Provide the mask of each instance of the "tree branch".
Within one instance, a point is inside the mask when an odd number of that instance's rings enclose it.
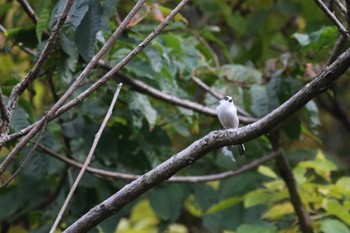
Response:
[[[110,105],[105,117],[96,135],[88,155],[74,183],[71,188],[69,193],[66,198],[50,231],[50,233],[54,233],[60,221],[61,220],[65,210],[69,203],[79,183],[89,164],[94,153],[98,143],[106,126],[109,119],[113,112],[114,107],[119,95],[122,85],[120,82],[118,85]]]
[[[47,58],[53,51],[57,43],[59,36],[60,31],[66,19],[70,9],[74,1],[75,0],[67,0],[64,7],[62,12],[56,24],[53,29],[51,34],[43,50],[38,59],[34,65],[32,70],[27,74],[25,78],[14,87],[11,93],[9,98],[7,107],[10,119],[11,118],[13,110],[17,105],[18,100],[20,95],[24,92],[31,83],[38,75],[42,66],[47,59]]]
[[[299,225],[301,232],[306,233],[313,233],[313,230],[308,212],[307,212],[305,207],[302,202],[298,191],[296,182],[291,168],[288,161],[285,156],[280,143],[279,132],[275,131],[269,134],[269,138],[274,150],[278,150],[280,151],[279,155],[276,159],[277,167],[281,176],[285,183],[287,187],[289,192],[290,200],[292,204],[299,221]]]
[[[350,0],[345,0],[346,6],[346,12],[347,10],[346,18],[348,26],[348,30],[350,30]]]
[[[191,79],[204,90],[209,93],[213,96],[218,99],[220,99],[224,98],[224,95],[221,94],[216,92],[213,90],[208,86],[201,80],[198,77],[192,76]],[[249,121],[247,122],[244,121],[249,119],[244,119],[245,117],[250,118],[250,122],[251,123],[257,120],[258,119],[254,118],[248,113],[238,106],[237,107],[238,113],[243,116],[240,120],[243,120],[243,122],[247,123],[245,124],[249,123]]]
[[[345,16],[347,16],[347,10],[339,0],[333,0],[338,7],[344,15]]]
[[[9,115],[6,106],[5,100],[5,96],[3,95],[1,85],[0,88],[0,112],[1,116],[0,120],[0,137],[4,137],[3,136],[8,134],[9,130],[9,126],[10,122]]]
[[[254,168],[278,156],[278,152],[274,151],[248,163],[248,164],[243,165],[237,169],[224,172],[216,174],[197,176],[174,176],[167,180],[167,182],[174,183],[196,183],[213,181],[226,179],[230,177],[238,175],[244,172]],[[115,178],[120,180],[131,181],[138,179],[142,175],[129,174],[117,172],[109,171],[88,166],[86,170],[91,173],[98,176],[108,178]],[[42,145],[39,144],[38,147],[41,151],[67,164],[78,168],[82,168],[83,164],[77,161],[70,159],[59,154]]]
[[[93,58],[74,82],[61,98],[46,112],[45,116],[38,121],[37,122],[34,127],[31,128],[27,135],[23,138],[21,142],[17,144],[13,150],[9,153],[5,159],[0,165],[0,175],[2,174],[14,158],[19,152],[35,135],[41,128],[46,120],[48,122],[54,118],[55,113],[74,92],[80,85],[80,84],[86,77],[95,66],[102,57],[108,50],[112,46],[114,42],[124,30],[145,1],[146,0],[139,0],[128,14],[123,21],[97,54]],[[119,63],[120,66],[119,69],[123,67],[132,57],[136,56],[143,48],[143,47],[137,52],[133,53],[130,57],[128,61],[120,65],[122,62]],[[14,93],[18,92],[15,90],[25,87],[26,81],[24,84],[15,86],[12,92]],[[170,20],[164,23],[163,21],[163,26],[157,33],[153,33],[154,35],[152,39],[166,26],[165,23],[169,23]],[[18,100],[18,95],[14,94],[14,95]],[[54,29],[54,34],[56,29],[57,31],[56,25]],[[6,136],[5,140],[9,138]],[[10,106],[15,107],[11,105],[15,102],[13,102]],[[65,13],[66,6],[64,10]],[[50,38],[53,36],[51,34]],[[151,41],[149,39],[148,43]],[[174,17],[175,15],[171,16]]]
[[[38,18],[35,13],[31,6],[30,5],[26,0],[17,0],[20,4],[24,10],[30,18],[34,24],[37,24]]]
[[[316,3],[324,13],[334,24],[338,29],[341,34],[346,38],[349,40],[350,38],[349,33],[341,23],[335,16],[327,7],[322,1],[323,0],[315,0]]]
[[[268,132],[292,115],[314,97],[326,90],[329,85],[343,74],[347,70],[350,63],[350,49],[348,49],[334,62],[328,66],[317,76],[310,82],[278,108],[256,122],[238,129],[229,129],[214,131],[194,142],[189,146],[142,176],[124,187],[116,193],[89,211],[67,228],[64,232],[86,232],[108,217],[117,212],[123,207],[134,199],[162,181],[167,179],[183,168],[193,163],[209,152],[228,145],[239,144],[258,137]]]

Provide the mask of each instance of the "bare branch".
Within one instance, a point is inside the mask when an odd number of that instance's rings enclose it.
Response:
[[[290,200],[292,204],[299,221],[298,221],[301,232],[306,233],[313,233],[313,230],[308,212],[302,202],[298,191],[296,182],[291,168],[288,161],[285,156],[282,148],[280,142],[279,132],[277,130],[269,134],[269,139],[271,143],[274,150],[278,150],[280,151],[279,155],[276,159],[277,167],[279,172],[287,187],[289,192]]]
[[[41,132],[33,147],[30,150],[23,161],[22,162],[20,166],[21,167],[18,167],[16,171],[12,174],[10,178],[6,180],[2,185],[1,183],[0,189],[6,187],[19,173],[24,167],[31,157],[33,153],[36,149],[42,138],[45,131],[46,126],[46,122],[45,121],[45,126],[43,127]]]
[[[0,136],[3,137],[3,136],[8,134],[9,129],[9,125],[10,121],[8,112],[6,106],[5,100],[5,96],[3,95],[1,85],[0,88],[0,112],[1,116],[0,121],[1,119],[0,126]]]
[[[17,0],[20,4],[24,10],[30,18],[34,24],[37,24],[38,18],[35,13],[33,9],[30,5],[26,0]]]
[[[201,80],[198,77],[192,76],[191,79],[204,90],[209,93],[214,97],[218,99],[220,99],[224,98],[224,95],[221,94],[216,92],[213,90]]]
[[[109,39],[104,45],[101,49],[92,59],[79,76],[65,93],[52,107],[45,115],[45,116],[38,121],[30,130],[28,134],[23,138],[21,142],[17,144],[13,150],[9,153],[4,161],[0,165],[0,175],[2,174],[17,154],[32,138],[40,129],[43,125],[45,121],[49,122],[54,116],[56,112],[64,103],[74,92],[78,88],[80,84],[86,77],[102,57],[108,50],[126,27],[143,4],[146,0],[139,0],[125,18],[122,23],[112,35]],[[11,94],[14,93],[12,98],[18,99],[18,94],[16,94],[17,90],[25,87],[26,83],[21,84],[15,86]],[[17,99],[14,103],[13,101],[8,108],[10,109],[14,107],[12,105],[17,103]],[[4,140],[8,140],[8,137],[5,137]],[[56,24],[53,34],[55,33]],[[120,68],[126,64],[125,62]],[[166,26],[164,25],[162,29]],[[135,52],[134,56],[137,54]],[[65,11],[65,6],[64,11]]]
[[[349,33],[344,27],[341,23],[335,16],[327,7],[322,1],[323,0],[315,0],[316,3],[326,15],[334,24],[337,27],[339,31],[343,36],[349,40],[350,38]]]
[[[347,10],[339,0],[333,0],[334,2],[345,16],[347,16]]]
[[[258,137],[270,131],[291,116],[298,110],[313,98],[326,90],[331,83],[337,79],[348,69],[350,62],[350,49],[348,49],[333,63],[325,68],[321,73],[278,108],[256,122],[241,128],[235,129],[229,129],[214,131],[194,142],[189,146],[142,176],[124,187],[116,193],[89,211],[65,230],[66,233],[81,232],[86,232],[108,217],[117,212],[127,204],[159,183],[169,178],[183,168],[192,164],[207,153],[224,146],[238,144]]]
[[[331,55],[330,55],[326,64],[328,65],[335,61],[337,58],[341,53],[342,48],[345,42],[345,39],[343,35],[340,35],[335,43],[335,44],[332,50]]]
[[[54,233],[60,221],[61,220],[65,210],[69,203],[85,171],[90,163],[92,157],[98,143],[102,135],[103,131],[106,126],[109,119],[113,112],[114,107],[118,97],[120,91],[123,83],[119,83],[117,87],[116,91],[111,102],[110,106],[102,123],[96,135],[88,155],[81,170],[80,171],[73,185],[70,190],[69,194],[67,196],[63,205],[60,210],[58,215],[50,231],[50,233]]]
[[[350,0],[345,0],[347,13],[346,16],[348,26],[348,30],[350,30]]]
[[[42,66],[46,60],[48,56],[52,53],[57,43],[59,36],[60,31],[66,19],[70,9],[74,1],[75,0],[67,0],[60,16],[43,50],[38,59],[34,65],[32,70],[27,74],[25,78],[14,87],[9,98],[7,107],[11,118],[13,110],[17,105],[19,97],[24,91],[38,75]]]
[[[222,94],[218,93],[213,90],[208,86],[201,80],[198,78],[194,76],[192,76],[191,79],[207,92],[211,94],[213,96],[218,99],[221,99],[225,97]],[[240,116],[240,118],[243,118],[239,120],[244,120],[241,122],[249,123],[244,121],[246,120],[248,120],[249,117],[250,119],[250,123],[255,121],[258,119],[255,119],[248,113],[238,106],[237,107],[238,113],[243,116],[243,117]],[[244,119],[244,115],[247,119]]]
[[[232,170],[216,174],[197,176],[174,176],[167,180],[167,182],[174,183],[196,183],[213,181],[226,179],[240,174],[244,172],[254,168],[268,161],[273,159],[278,156],[278,152],[274,151],[248,163],[248,164],[243,165],[236,170]],[[109,171],[88,166],[85,170],[95,175],[108,178],[116,178],[122,180],[128,181],[132,181],[139,178],[142,175],[129,174],[117,172]],[[77,161],[70,159],[59,154],[44,146],[39,144],[38,147],[41,151],[57,159],[70,165],[78,168],[82,168],[83,164]]]

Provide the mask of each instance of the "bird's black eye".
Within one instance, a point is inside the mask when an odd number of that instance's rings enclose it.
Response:
[[[231,103],[232,101],[232,99],[227,100]]]

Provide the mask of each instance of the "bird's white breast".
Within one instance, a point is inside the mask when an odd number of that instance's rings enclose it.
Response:
[[[237,114],[237,110],[235,106],[231,103],[224,101],[220,101],[220,103],[216,108],[218,116],[220,122],[223,126],[225,128],[237,128],[239,124],[239,122]]]

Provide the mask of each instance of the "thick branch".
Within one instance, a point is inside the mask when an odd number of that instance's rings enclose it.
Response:
[[[336,61],[326,68],[315,78],[282,105],[263,118],[254,123],[238,129],[230,129],[215,131],[196,141],[180,152],[174,155],[169,159],[126,186],[100,204],[93,208],[84,215],[65,230],[65,232],[86,232],[108,217],[117,212],[123,207],[137,197],[164,180],[168,179],[177,172],[183,168],[192,164],[207,153],[227,145],[239,144],[258,137],[268,132],[292,115],[314,97],[326,90],[329,85],[343,74],[347,70],[350,63],[350,48],[336,60]]]

